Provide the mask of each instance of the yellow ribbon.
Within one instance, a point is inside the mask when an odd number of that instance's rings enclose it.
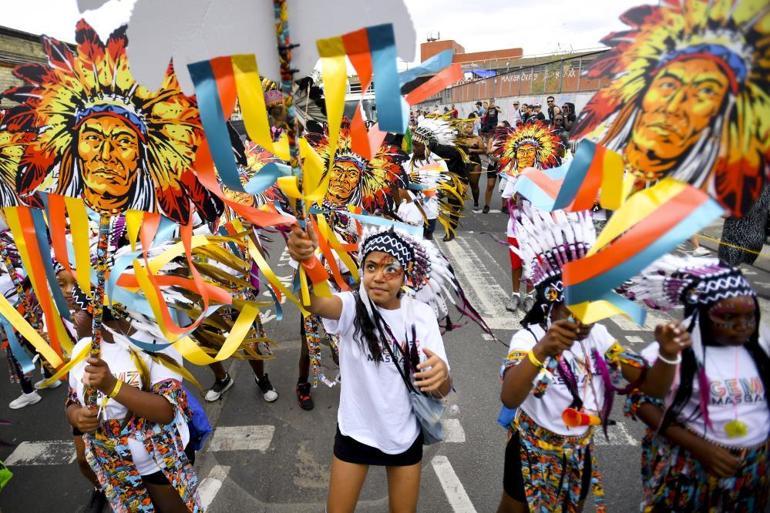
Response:
[[[47,342],[8,301],[1,293],[0,295],[0,313],[34,348],[45,360],[55,368],[62,364],[62,359]]]
[[[346,90],[347,74],[347,59],[343,39],[338,36],[325,39],[319,39],[316,44],[320,56],[328,123],[329,157],[328,168],[331,169],[338,144],[340,129],[344,108],[344,102]]]
[[[64,196],[64,199],[70,222],[70,228],[75,256],[76,268],[75,266],[76,280],[80,288],[87,294],[91,294],[91,278],[90,273],[91,269],[90,252],[90,232],[89,228],[88,217],[83,199]]]

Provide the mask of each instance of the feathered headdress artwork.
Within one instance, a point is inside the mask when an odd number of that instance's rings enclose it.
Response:
[[[499,169],[503,172],[516,175],[523,170],[518,167],[517,158],[517,152],[522,146],[527,145],[534,147],[535,151],[534,167],[541,169],[546,169],[560,165],[560,154],[562,150],[562,143],[560,137],[546,124],[538,120],[532,123],[526,123],[516,127],[500,127],[495,130],[494,154],[499,160]]]
[[[766,182],[770,152],[770,7],[766,2],[750,0],[665,0],[656,5],[640,6],[627,11],[621,18],[630,29],[609,34],[601,41],[611,49],[595,62],[588,73],[589,78],[610,78],[609,84],[597,92],[582,111],[571,134],[574,139],[590,136],[611,149],[623,153],[627,166],[643,185],[669,175],[705,189],[736,216],[748,211]]]
[[[559,210],[548,212],[536,208],[525,202],[514,218],[514,229],[519,246],[512,248],[523,261],[523,274],[536,288],[545,287],[544,298],[550,302],[563,301],[562,267],[567,263],[584,257],[597,239],[590,211],[570,212]]]
[[[432,144],[437,144],[450,146],[454,146],[457,134],[457,130],[447,121],[443,119],[426,117],[418,123],[411,133],[412,141],[420,142],[428,146]]]
[[[171,65],[159,91],[150,91],[136,82],[131,74],[126,56],[126,26],[117,29],[104,44],[86,21],[80,20],[76,30],[77,49],[43,35],[43,49],[48,58],[47,64],[30,64],[17,67],[14,73],[23,83],[4,92],[2,96],[20,104],[9,111],[7,121],[27,133],[34,134],[34,139],[26,146],[17,177],[17,191],[24,197],[41,190],[74,197],[83,197],[89,206],[101,214],[114,215],[130,209],[161,213],[177,222],[187,223],[192,212],[191,203],[202,219],[213,220],[221,214],[222,204],[199,183],[193,171],[193,163],[203,132],[194,98],[186,96],[179,87]]]
[[[327,166],[323,177],[330,181],[324,204],[332,208],[345,208],[349,205],[359,207],[371,213],[393,210],[393,189],[401,183],[402,177],[401,163],[408,157],[394,145],[382,144],[370,161],[352,151],[350,129],[348,121],[343,121],[340,133],[338,148],[333,153],[329,147],[328,133],[308,132],[305,136],[311,145],[327,164],[333,158],[333,166]]]
[[[19,196],[16,191],[16,183],[19,165],[26,147],[33,138],[33,134],[11,130],[0,118],[0,207],[16,206],[20,204]]]
[[[447,329],[451,329],[452,325],[449,319],[448,301],[454,304],[458,311],[476,323],[487,334],[494,335],[481,316],[469,301],[450,262],[432,241],[417,238],[393,226],[385,228],[368,227],[364,229],[359,248],[359,265],[362,265],[367,255],[374,251],[387,253],[397,260],[405,272],[405,289],[409,296],[430,306],[439,321],[447,319]]]

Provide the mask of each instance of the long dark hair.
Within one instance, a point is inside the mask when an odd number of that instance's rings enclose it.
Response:
[[[378,330],[368,312],[359,293],[354,293],[356,310],[353,323],[354,327],[354,338],[359,341],[362,350],[368,349],[376,364],[378,365],[382,359],[382,348],[378,334]]]
[[[694,350],[690,347],[682,351],[682,362],[680,366],[680,382],[671,404],[665,413],[659,429],[663,433],[671,424],[675,422],[692,397],[694,381],[698,372],[698,366]],[[766,395],[770,393],[770,356],[759,346],[759,305],[755,297],[756,326],[753,333],[744,346],[754,362],[763,384]],[[704,350],[711,338],[711,327],[708,317],[709,306],[695,307],[691,306],[685,309],[685,319],[695,313],[698,307],[698,319]],[[692,417],[703,416],[705,412],[697,410]],[[688,328],[690,332],[695,328],[694,320]]]

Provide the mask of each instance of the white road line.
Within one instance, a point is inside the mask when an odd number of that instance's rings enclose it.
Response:
[[[624,340],[630,343],[640,343],[645,342],[643,338],[639,336],[635,336],[631,335],[633,336],[626,336]]]
[[[272,425],[257,425],[255,426],[239,426],[217,427],[214,432],[207,450],[214,452],[219,451],[253,450],[264,452],[269,448],[276,427]]]
[[[459,479],[455,473],[447,457],[442,455],[436,455],[431,462],[432,466],[441,484],[451,508],[454,513],[476,513],[476,511]]]
[[[653,331],[656,325],[669,322],[671,317],[660,312],[652,311],[648,310],[644,326],[640,326],[630,319],[623,315],[616,315],[611,318],[614,323],[624,331]]]
[[[449,418],[451,419],[442,419],[441,423],[444,429],[445,438],[444,443],[465,443],[466,439],[465,434],[459,419]]]
[[[5,462],[6,466],[30,466],[53,465],[68,465],[76,460],[76,455],[73,440],[50,440],[52,441],[23,442],[18,445]]]
[[[489,341],[494,341],[495,339],[495,337],[489,334],[485,333],[483,333],[482,336],[483,339]]]
[[[204,511],[208,509],[221,488],[223,483],[227,478],[230,468],[229,466],[215,465],[211,470],[208,476],[201,481],[198,491],[203,507]]]
[[[626,431],[625,424],[619,423],[608,427],[609,442],[605,437],[601,430],[596,430],[594,437],[594,441],[596,445],[607,446],[638,446],[639,444],[638,440]]]
[[[491,329],[513,329],[516,324],[516,318],[505,310],[505,303],[509,298],[507,293],[500,287],[495,276],[479,263],[493,261],[480,258],[464,239],[456,239],[443,245],[447,250],[454,265],[458,268],[460,279],[466,289],[471,289],[474,296],[478,299],[481,310],[482,316],[487,324]]]

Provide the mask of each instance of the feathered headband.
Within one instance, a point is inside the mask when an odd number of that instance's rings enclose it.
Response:
[[[550,286],[552,290],[545,297],[550,301],[562,301],[561,271],[564,264],[584,257],[597,239],[590,211],[568,212],[558,210],[549,213],[536,208],[525,202],[518,211],[513,225],[519,248],[512,248],[522,258],[524,275],[537,288]]]
[[[716,259],[666,255],[653,263],[621,287],[618,291],[630,299],[642,302],[650,308],[664,310],[669,310],[687,305],[707,308],[724,299],[741,296],[756,296],[754,289],[737,268],[725,264]]]
[[[442,119],[424,118],[412,131],[412,140],[426,145],[437,144],[451,146],[455,146],[456,131],[448,121]]]
[[[369,254],[376,251],[387,253],[397,260],[405,272],[406,285],[415,291],[419,290],[426,285],[430,277],[431,269],[431,262],[425,247],[421,242],[406,233],[392,227],[385,229],[365,231],[361,242],[360,261],[361,266]]]

